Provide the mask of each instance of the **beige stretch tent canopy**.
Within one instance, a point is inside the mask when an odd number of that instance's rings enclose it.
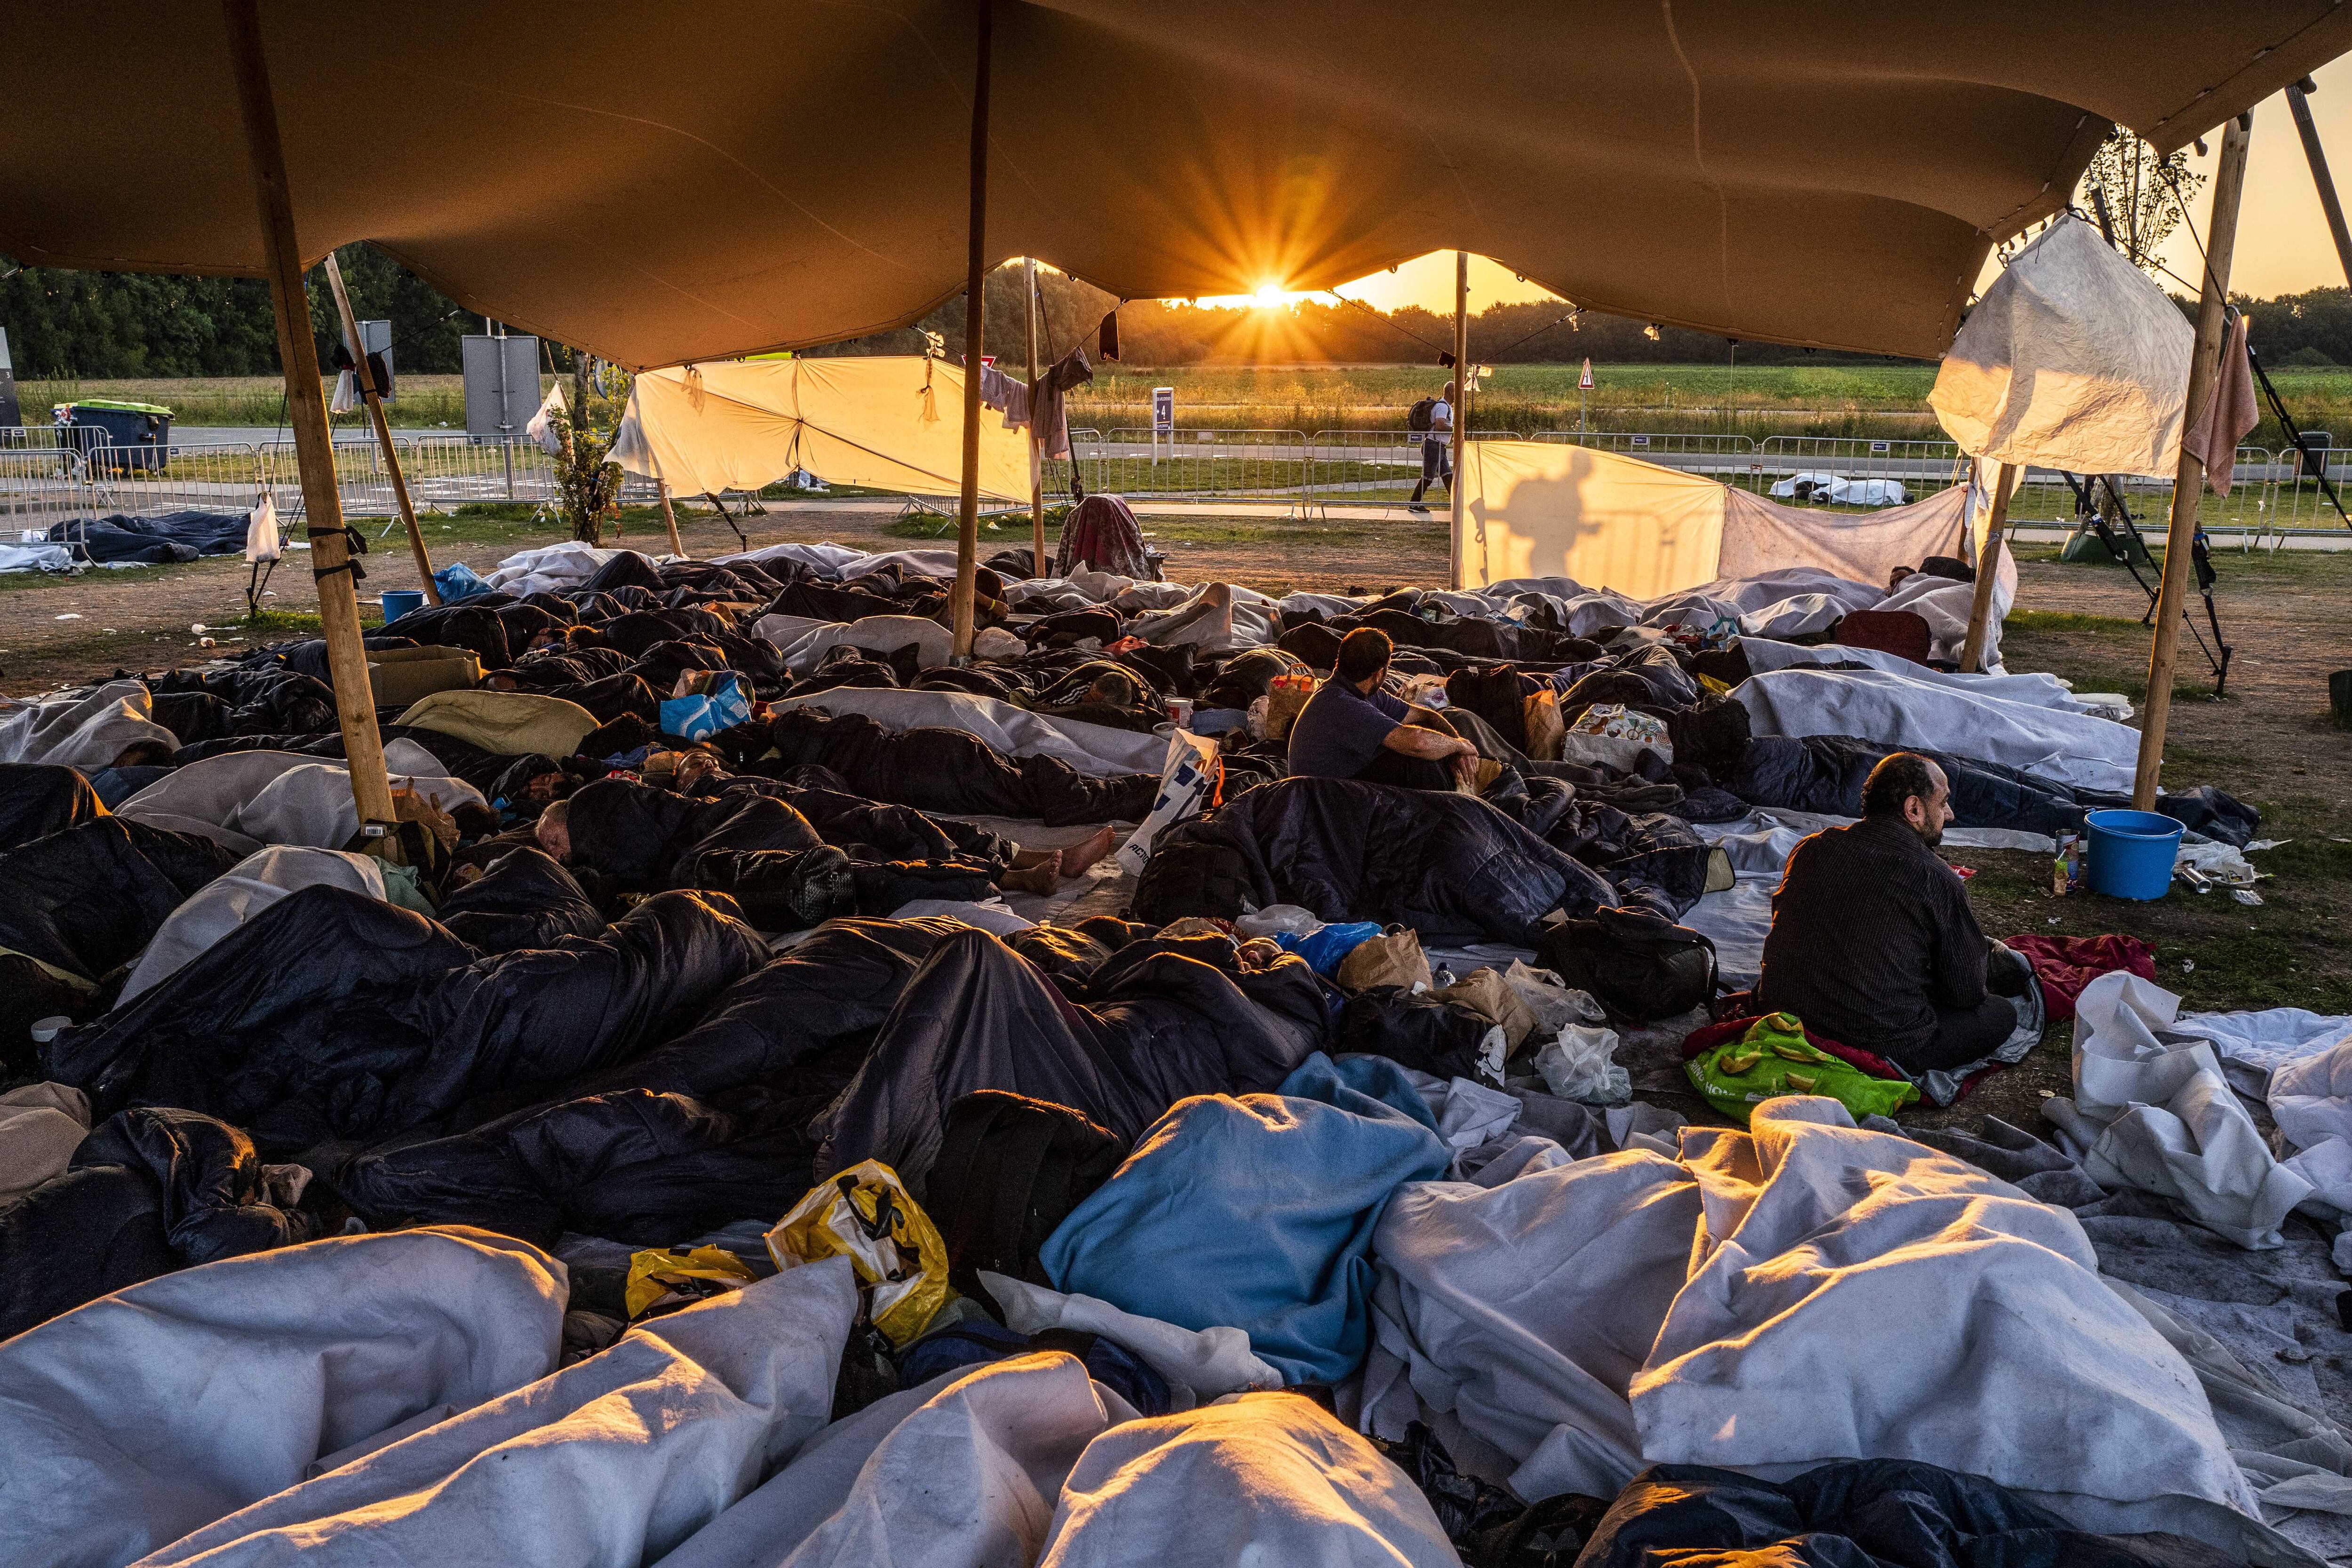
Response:
[[[1465,588],[1529,577],[1562,576],[1637,598],[1655,597],[1708,583],[1795,567],[1816,567],[1854,581],[1884,584],[1895,565],[1915,567],[1927,556],[1959,554],[1965,537],[1967,486],[1955,486],[1907,505],[1857,515],[1785,507],[1710,479],[1611,452],[1556,443],[1481,440],[1465,444],[1463,476],[1465,520],[1461,549]]]
[[[2144,0],[2129,5],[1840,0],[1792,7],[1737,0],[1601,0],[1417,7],[1234,0],[1000,0],[995,6],[988,254],[1038,256],[1126,298],[1329,286],[1438,247],[1484,252],[1588,307],[1759,339],[1933,357],[1948,344],[1988,247],[2059,207],[2113,119],[2172,149],[2352,47],[2352,7],[2324,0]],[[962,288],[976,10],[971,1],[803,6],[763,0],[590,0],[557,7],[504,0],[416,0],[376,11],[268,0],[261,6],[301,255],[372,239],[473,310],[638,367],[823,342],[908,321]],[[31,265],[259,276],[264,259],[220,10],[196,5],[11,6],[0,55],[0,250]]]
[[[715,363],[652,372],[637,376],[612,456],[626,471],[660,479],[677,496],[759,489],[803,468],[829,483],[916,494],[953,495],[960,488],[962,372],[942,362],[904,355]],[[1026,504],[1030,489],[1026,437],[985,416],[982,421],[978,487],[982,496]]]

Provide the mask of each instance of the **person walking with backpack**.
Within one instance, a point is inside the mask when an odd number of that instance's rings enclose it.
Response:
[[[1408,416],[1408,428],[1423,433],[1421,477],[1408,502],[1408,510],[1427,516],[1429,510],[1422,501],[1433,480],[1443,483],[1450,492],[1454,479],[1450,461],[1450,438],[1454,419],[1454,383],[1448,381],[1437,399],[1423,398],[1412,406]]]

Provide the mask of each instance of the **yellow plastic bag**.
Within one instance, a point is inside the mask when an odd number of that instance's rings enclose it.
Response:
[[[649,1310],[673,1296],[698,1300],[752,1282],[751,1269],[731,1252],[714,1247],[704,1247],[687,1251],[677,1249],[650,1249],[633,1253],[625,1292],[625,1302],[629,1321],[635,1322]]]
[[[887,1164],[868,1160],[811,1190],[766,1236],[769,1250],[781,1271],[837,1255],[849,1257],[867,1300],[866,1318],[898,1347],[919,1336],[950,1297],[949,1267],[943,1238]]]

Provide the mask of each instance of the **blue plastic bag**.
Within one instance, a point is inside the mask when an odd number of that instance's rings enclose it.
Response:
[[[721,672],[714,678],[707,693],[664,700],[660,705],[660,728],[663,733],[696,742],[749,721],[751,714],[751,700],[740,678],[734,672]]]
[[[1274,940],[1286,951],[1298,954],[1318,975],[1332,978],[1342,962],[1354,948],[1382,931],[1382,925],[1375,921],[1326,926],[1303,939],[1286,932],[1275,934]]]
[[[451,605],[492,592],[491,586],[461,562],[436,571],[433,574],[434,583],[443,605]]]

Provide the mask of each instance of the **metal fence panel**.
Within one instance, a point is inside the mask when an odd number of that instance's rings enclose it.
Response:
[[[1115,429],[1090,447],[1089,457],[1079,459],[1089,490],[1159,499],[1306,500],[1312,496],[1308,441],[1303,432],[1276,430],[1181,430],[1156,437],[1150,429]]]

